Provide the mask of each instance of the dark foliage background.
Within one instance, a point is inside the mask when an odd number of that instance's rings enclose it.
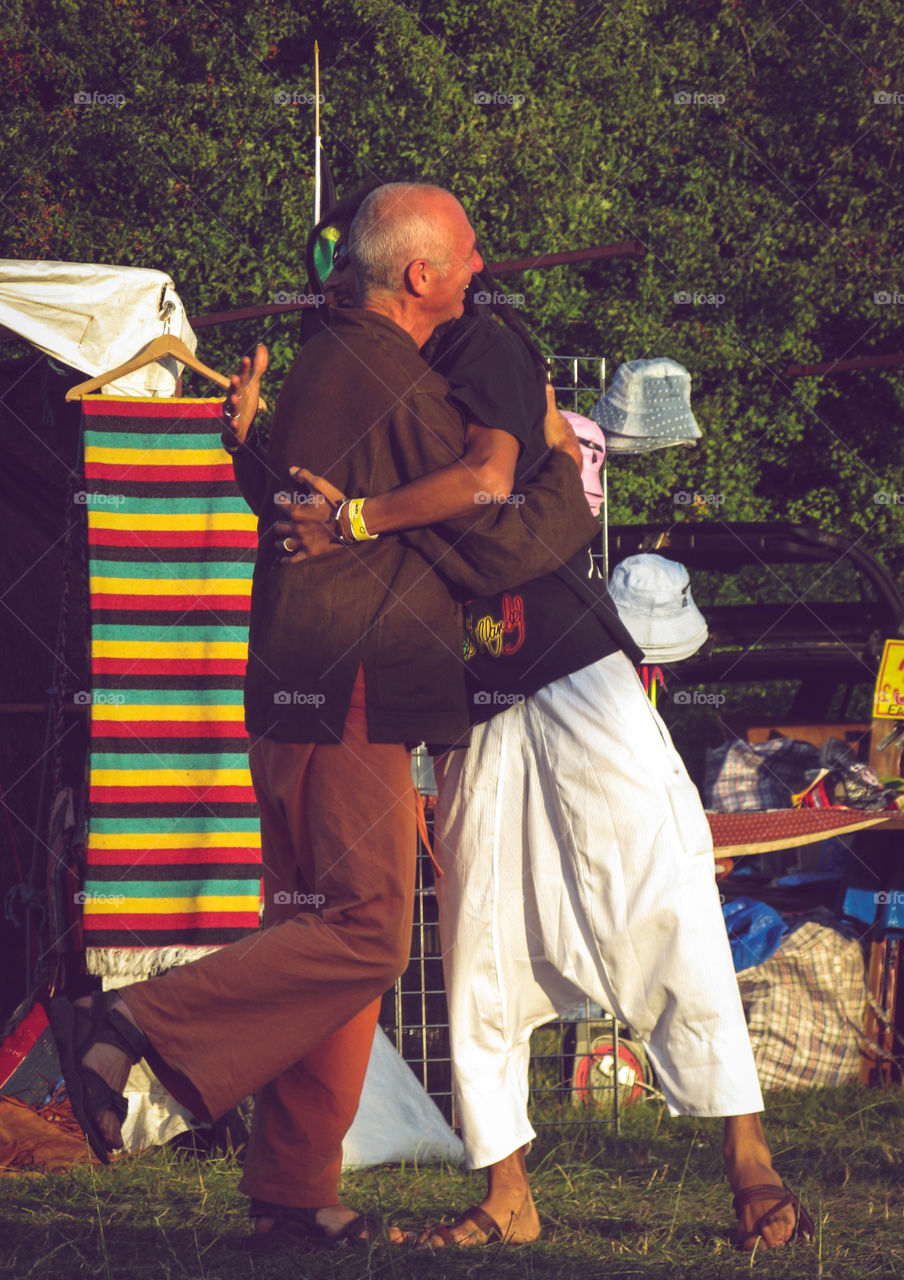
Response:
[[[192,314],[269,302],[278,290],[305,292],[301,249],[312,209],[313,42],[321,42],[323,136],[340,192],[367,175],[422,177],[447,185],[466,202],[490,259],[638,237],[648,247],[645,260],[556,268],[506,278],[505,289],[524,294],[524,314],[549,351],[605,355],[610,375],[623,360],[669,354],[692,371],[695,409],[706,436],[701,446],[618,467],[612,519],[788,517],[859,537],[900,569],[904,564],[901,506],[875,498],[904,491],[901,372],[899,368],[791,380],[788,364],[900,351],[904,287],[899,266],[904,14],[896,0],[775,6],[761,0],[592,2],[323,0],[300,7],[279,1],[253,6],[231,0],[10,0],[0,21],[6,68],[0,99],[6,128],[2,184],[3,254],[152,266],[170,271]],[[240,346],[268,337],[279,376],[291,357],[297,324],[284,320],[202,332],[202,355],[228,368]],[[722,497],[676,512],[675,490]]]

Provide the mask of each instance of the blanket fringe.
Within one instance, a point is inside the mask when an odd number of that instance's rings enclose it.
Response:
[[[214,945],[174,946],[158,948],[136,948],[88,947],[86,951],[86,964],[88,972],[103,978],[106,989],[112,989],[127,983],[156,976],[171,968],[191,962],[221,949]]]

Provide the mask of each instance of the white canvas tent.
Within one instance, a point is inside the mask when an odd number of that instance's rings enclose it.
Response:
[[[194,353],[197,341],[170,276],[157,270],[96,264],[0,259],[0,326],[39,348],[53,359],[93,378],[137,356],[154,339],[168,332],[182,340]],[[127,396],[172,396],[182,367],[171,359],[153,363],[105,387],[107,394]]]

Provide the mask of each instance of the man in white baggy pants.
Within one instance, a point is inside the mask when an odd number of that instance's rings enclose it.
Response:
[[[750,1246],[759,1234],[766,1246],[786,1243],[795,1229],[794,1204],[784,1205],[770,1222],[759,1220],[785,1200],[756,1114],[763,1106],[715,882],[710,829],[695,788],[628,659],[621,652],[549,685],[474,729],[469,749],[449,752],[437,761],[436,855],[445,873],[437,884],[456,1096],[469,1168],[489,1168],[488,1194],[481,1206],[508,1240],[535,1238],[540,1229],[524,1166],[523,1148],[535,1135],[527,1116],[530,1032],[588,996],[624,1023],[644,1042],[672,1115],[727,1116],[723,1149],[729,1181],[736,1195],[741,1242]],[[452,1227],[430,1233],[436,1244],[484,1237],[485,1224],[470,1211]]]

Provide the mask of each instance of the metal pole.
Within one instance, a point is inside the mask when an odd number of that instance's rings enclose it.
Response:
[[[320,126],[320,86],[319,63],[319,48],[318,43],[315,39],[315,175],[314,216],[314,225],[320,221],[321,213],[321,149]]]
[[[619,1087],[620,1063],[619,1040],[619,1029],[617,1016],[613,1016],[613,1037],[614,1069],[613,1116],[616,1137],[620,1135],[620,1110]]]

